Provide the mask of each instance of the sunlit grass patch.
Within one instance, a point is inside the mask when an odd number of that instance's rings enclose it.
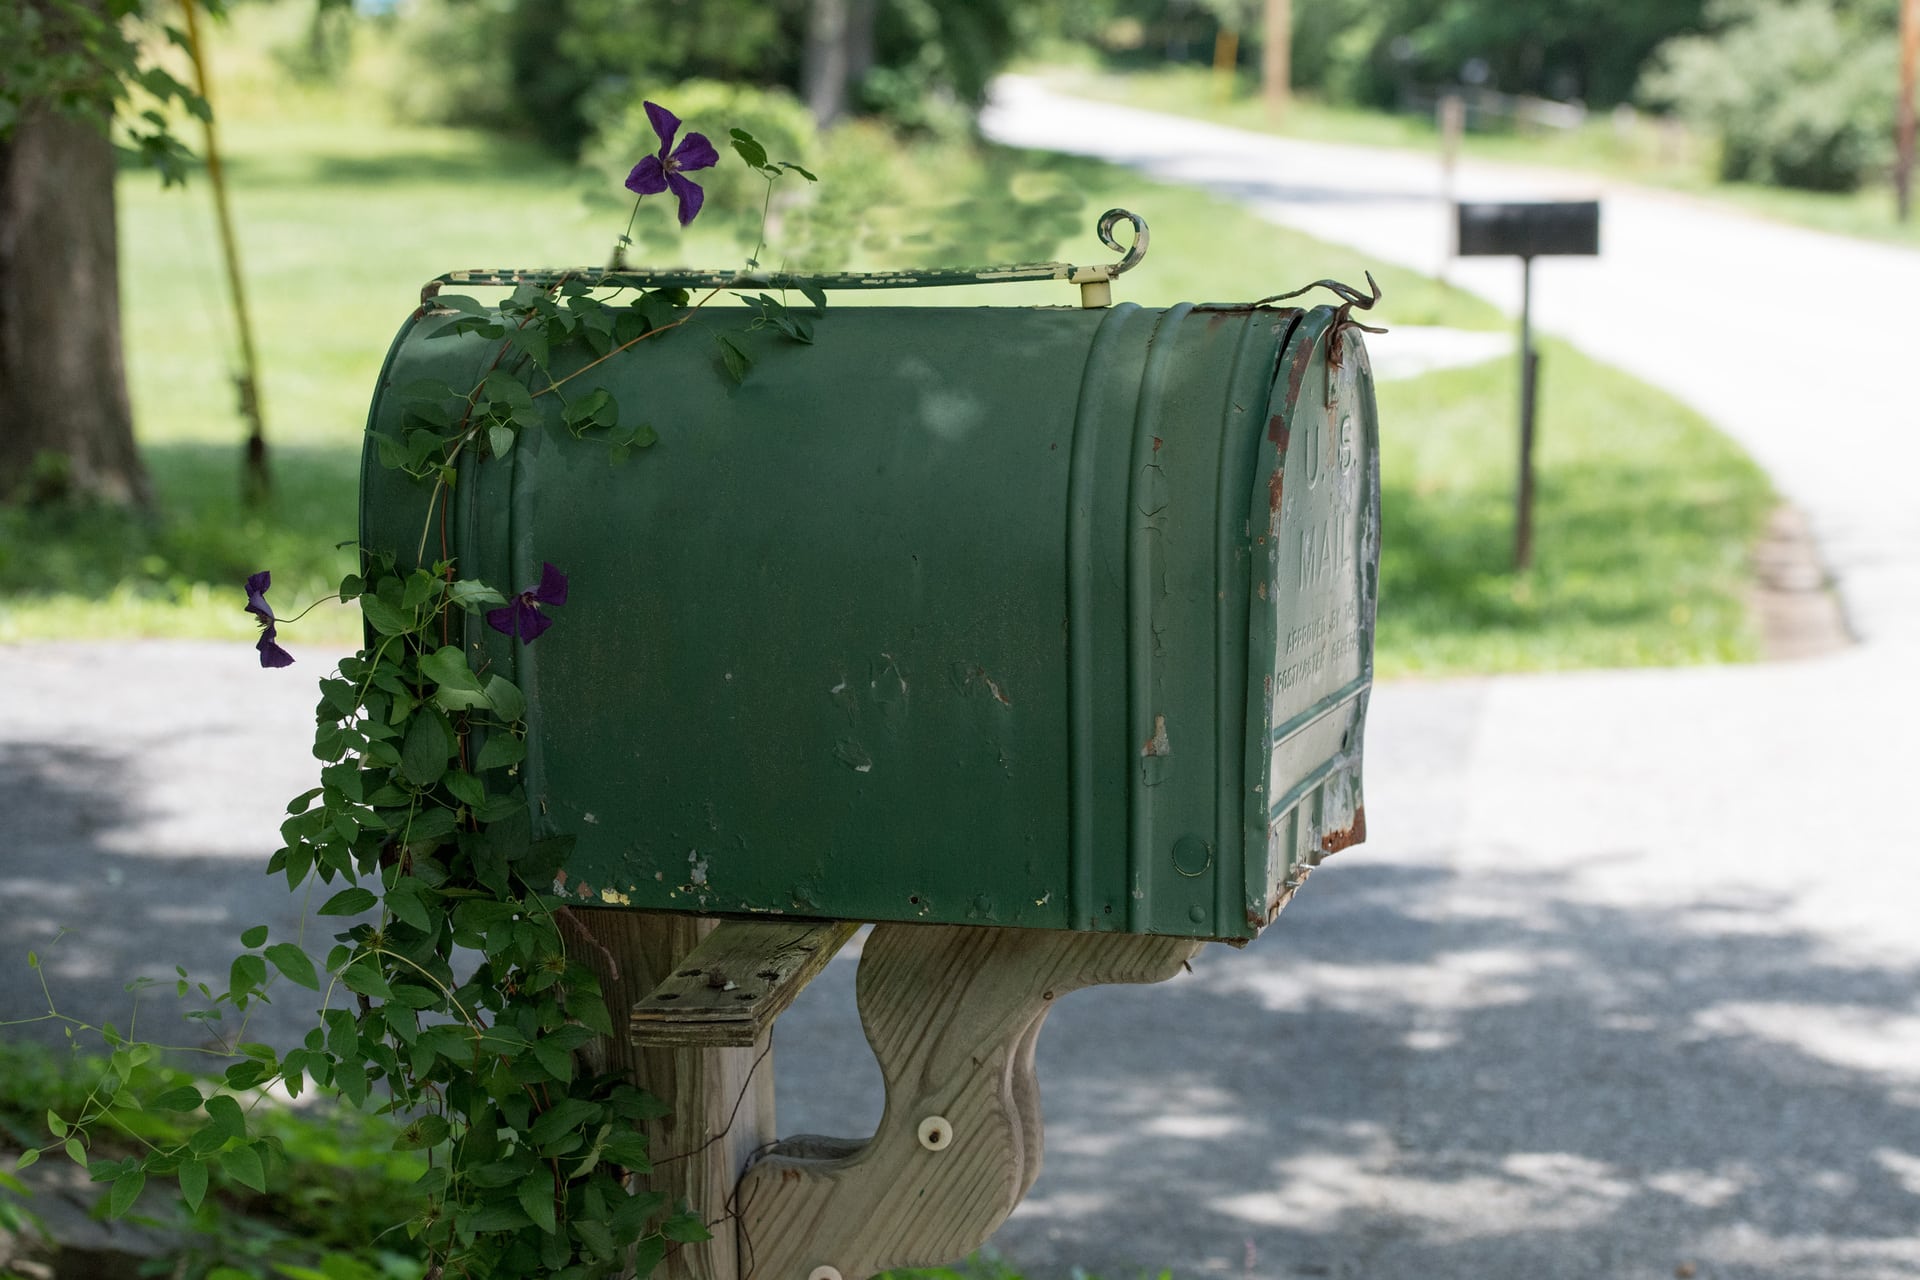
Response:
[[[1383,384],[1380,394],[1384,518],[1377,668],[1385,675],[1750,661],[1760,643],[1748,608],[1749,551],[1774,500],[1768,479],[1731,442],[1667,396],[1556,341],[1544,347],[1537,447],[1534,566],[1523,573],[1512,569],[1517,442],[1515,360],[1509,359]]]

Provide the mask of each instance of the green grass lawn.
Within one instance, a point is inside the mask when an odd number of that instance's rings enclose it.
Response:
[[[1616,126],[1609,114],[1597,113],[1576,129],[1468,133],[1462,142],[1465,155],[1507,163],[1589,171],[1613,179],[1655,186],[1728,203],[1754,214],[1836,233],[1920,246],[1920,218],[1899,223],[1890,185],[1871,185],[1853,193],[1822,193],[1716,180],[1710,142],[1643,116],[1630,125]],[[1281,122],[1270,120],[1253,75],[1245,72],[1223,81],[1208,69],[1188,65],[1118,72],[1083,65],[1038,67],[1030,69],[1061,91],[1253,130],[1317,141],[1437,151],[1441,141],[1433,118],[1333,106],[1306,95],[1296,99]]]
[[[1760,643],[1746,599],[1748,550],[1773,502],[1768,480],[1737,447],[1671,398],[1552,340],[1542,348],[1533,568],[1520,575],[1511,570],[1516,442],[1517,361],[1499,361],[1381,385],[1383,519],[1377,665],[1381,675],[1676,664],[1752,659]]]
[[[129,171],[120,182],[126,350],[139,430],[162,503],[151,522],[98,511],[0,512],[0,642],[53,637],[251,637],[240,584],[251,570],[269,568],[282,612],[327,593],[352,566],[356,471],[365,410],[386,347],[428,278],[455,267],[603,262],[627,211],[583,199],[583,175],[533,149],[469,131],[393,126],[364,90],[267,92],[273,77],[254,71],[228,99],[224,134],[260,352],[276,489],[264,509],[239,503],[241,423],[233,405],[223,293],[205,184],[164,192],[151,175]],[[1549,356],[1540,476],[1539,568],[1517,577],[1504,568],[1514,394],[1511,361],[1386,386],[1382,406],[1388,513],[1379,663],[1383,672],[1461,672],[1742,658],[1755,649],[1744,609],[1746,554],[1767,501],[1767,484],[1731,446],[1668,398],[1566,350]],[[1255,298],[1328,276],[1359,282],[1370,267],[1385,288],[1384,323],[1504,328],[1492,307],[1457,290],[1265,223],[1234,205],[1089,161],[928,143],[898,151],[827,148],[822,183],[863,181],[862,164],[897,155],[896,192],[948,208],[926,216],[941,227],[959,263],[1013,252],[1104,261],[1091,227],[1099,210],[1119,204],[1143,213],[1154,227],[1152,253],[1115,291],[1142,304]],[[657,246],[658,256],[717,267],[741,261],[741,246],[704,222],[685,243]],[[288,644],[338,644],[358,634],[354,611],[333,607],[284,630]],[[1078,192],[1082,211],[1037,225],[1009,194],[1033,187]],[[1068,286],[1014,286],[960,295],[984,303],[1067,303]],[[1614,426],[1635,421],[1631,449]],[[1703,516],[1701,494],[1724,500]]]

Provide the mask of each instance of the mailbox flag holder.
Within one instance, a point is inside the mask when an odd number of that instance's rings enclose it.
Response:
[[[1598,255],[1599,203],[1584,202],[1456,203],[1458,255],[1463,256],[1519,256],[1522,264],[1522,299],[1520,323],[1520,439],[1515,528],[1514,566],[1517,571],[1529,568],[1532,558],[1533,452],[1539,355],[1533,350],[1531,328],[1531,264],[1536,255]]]

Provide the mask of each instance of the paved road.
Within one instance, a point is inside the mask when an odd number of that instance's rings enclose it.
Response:
[[[1039,1045],[1049,1135],[1046,1173],[996,1244],[1037,1279],[1084,1267],[1116,1280],[1169,1266],[1181,1275],[1447,1280],[1657,1277],[1877,1280],[1920,1276],[1920,812],[1909,801],[1920,712],[1906,584],[1916,580],[1909,354],[1889,349],[1899,327],[1914,348],[1911,303],[1851,282],[1895,280],[1902,256],[1686,208],[1707,241],[1785,237],[1797,253],[1866,256],[1834,278],[1802,257],[1723,261],[1675,231],[1680,261],[1650,266],[1632,254],[1626,214],[1609,213],[1606,259],[1542,271],[1547,320],[1572,331],[1574,287],[1649,350],[1704,336],[1670,381],[1750,445],[1815,518],[1866,644],[1828,658],[1787,665],[1392,684],[1377,691],[1368,755],[1369,844],[1340,854],[1255,947],[1205,952],[1193,973],[1158,987],[1085,991],[1063,999]],[[294,928],[293,906],[259,871],[285,798],[309,785],[304,743],[319,656],[283,673],[261,671],[244,645],[24,645],[0,651],[0,959],[40,947],[62,1006],[124,1021],[123,975],[222,968],[238,929],[259,921]],[[851,1018],[851,959],[839,960],[783,1020],[777,1037],[784,1131],[860,1133],[878,1116],[877,1080]],[[1288,182],[1223,186],[1271,211],[1388,241],[1388,206],[1434,230],[1414,196],[1355,196],[1350,183],[1420,163],[1318,148]],[[1028,99],[993,125],[1036,141],[1078,119],[1162,167],[1209,155],[1239,174],[1287,172],[1262,149],[1278,143]],[[1689,296],[1607,313],[1608,280],[1686,275]],[[0,981],[0,1019],[36,1012],[38,991],[23,969]],[[1760,306],[1749,280],[1791,261],[1800,293]],[[1174,157],[1150,150],[1167,131],[1188,141]],[[264,1030],[302,1026],[290,1008]],[[166,1034],[150,999],[146,1030]]]

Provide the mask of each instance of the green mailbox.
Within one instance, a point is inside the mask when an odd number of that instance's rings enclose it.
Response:
[[[713,335],[743,335],[756,313],[714,304],[692,324],[602,362],[569,387],[605,387],[657,432],[658,444],[621,466],[567,434],[555,413],[502,458],[464,465],[446,518],[460,573],[517,589],[554,563],[571,577],[569,605],[533,646],[473,625],[464,639],[528,693],[530,736],[522,773],[539,833],[578,837],[561,882],[580,902],[725,915],[976,924],[1243,940],[1260,932],[1322,855],[1364,838],[1360,752],[1371,674],[1380,506],[1374,390],[1349,300],[1337,308],[1264,304],[1070,307],[832,306],[814,324],[812,344],[767,343],[743,383],[721,376]],[[371,408],[370,430],[393,432],[403,411],[397,389],[421,379],[473,386],[499,346],[471,336],[432,336],[450,316],[430,300],[398,332]],[[362,475],[363,544],[416,556],[430,490],[369,458]]]

